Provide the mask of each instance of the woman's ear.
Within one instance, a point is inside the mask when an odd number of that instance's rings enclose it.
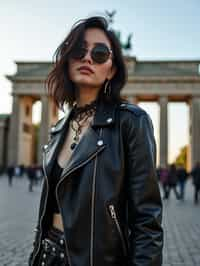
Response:
[[[112,65],[112,66],[108,74],[107,79],[111,80],[115,74],[117,69],[116,69],[115,65]]]

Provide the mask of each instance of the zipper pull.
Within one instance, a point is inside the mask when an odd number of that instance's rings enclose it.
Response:
[[[116,219],[116,215],[114,207],[114,205],[109,205],[109,207],[111,214],[112,218]]]

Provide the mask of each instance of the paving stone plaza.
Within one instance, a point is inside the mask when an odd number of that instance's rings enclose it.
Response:
[[[13,186],[9,188],[7,176],[1,176],[0,179],[0,266],[20,266],[27,265],[27,260],[32,244],[34,232],[33,231],[36,222],[37,212],[41,189],[41,185],[35,186],[33,192],[28,192],[28,181],[26,177],[16,178],[13,181]],[[186,189],[186,198],[184,202],[177,201],[172,192],[170,200],[163,202],[164,208],[164,215],[163,224],[165,233],[164,256],[163,266],[200,266],[200,204],[195,206],[193,203],[193,188],[191,182],[188,181]]]

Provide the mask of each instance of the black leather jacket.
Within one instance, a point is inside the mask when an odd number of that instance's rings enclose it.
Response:
[[[124,102],[110,105],[104,103],[98,104],[92,125],[82,138],[72,154],[56,188],[58,202],[63,221],[69,266],[162,266],[163,231],[161,226],[162,214],[162,204],[156,174],[156,149],[151,119],[143,109],[131,103]],[[43,165],[45,176],[41,195],[38,221],[33,250],[29,259],[29,265],[33,266],[37,265],[37,257],[41,242],[51,219],[50,203],[51,199],[49,191],[50,175],[51,170],[69,123],[70,115],[73,109],[72,107],[67,116],[59,121],[51,128],[49,141],[43,150]]]

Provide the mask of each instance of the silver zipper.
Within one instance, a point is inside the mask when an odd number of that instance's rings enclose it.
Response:
[[[71,262],[69,254],[69,251],[67,241],[65,237],[65,233],[64,235],[64,239],[66,248],[67,257],[69,266],[73,265],[71,263]],[[56,187],[56,198],[58,206],[60,213],[61,215],[61,207],[60,207],[57,193],[57,189],[59,184],[59,181]],[[63,177],[62,181],[64,179]],[[62,215],[61,216],[62,218]]]
[[[95,188],[96,180],[95,175],[96,177],[97,162],[97,158],[96,156],[95,161],[93,176],[92,193],[91,213],[91,236],[90,253],[90,265],[93,266],[93,252],[94,242],[93,244],[94,240],[94,210],[95,204],[94,206],[95,196]]]
[[[94,219],[95,203],[95,194],[96,178],[97,163],[97,159],[98,157],[96,156],[94,164],[93,178],[92,189],[92,194],[91,211],[91,235],[90,252],[90,266],[93,266],[93,258],[94,242]],[[102,133],[102,129],[101,127],[99,136],[101,137]]]
[[[121,240],[125,256],[126,254],[127,256],[127,250],[124,237],[122,233],[122,231],[120,227],[120,226],[116,213],[115,209],[113,204],[110,204],[109,207],[110,212],[111,216],[113,219],[117,227],[117,229],[119,233]]]
[[[46,209],[47,200],[48,196],[49,188],[48,180],[45,168],[45,162],[44,164],[45,158],[45,153],[44,151],[43,158],[43,166],[44,174],[47,184],[47,191],[45,199],[45,207],[42,214],[40,221],[40,229],[41,233],[40,231],[39,243],[38,249],[36,250],[35,255],[32,260],[32,266],[33,264],[35,259],[39,251],[41,243],[40,242],[41,242],[42,230],[42,222]]]
[[[66,177],[67,176],[73,172],[74,171],[81,167],[89,161],[99,153],[97,152],[99,152],[105,148],[105,146],[102,146],[101,148],[89,157],[89,158],[67,173],[65,175],[58,183],[56,187],[56,197],[58,205],[60,212],[61,214],[61,209],[60,207],[57,192],[58,194],[58,187],[60,184]],[[69,266],[73,265],[71,263],[71,262],[69,254],[69,251],[67,241],[65,238],[65,235],[64,237],[65,242],[66,246],[66,249],[68,257]],[[96,160],[95,161],[96,163]]]

